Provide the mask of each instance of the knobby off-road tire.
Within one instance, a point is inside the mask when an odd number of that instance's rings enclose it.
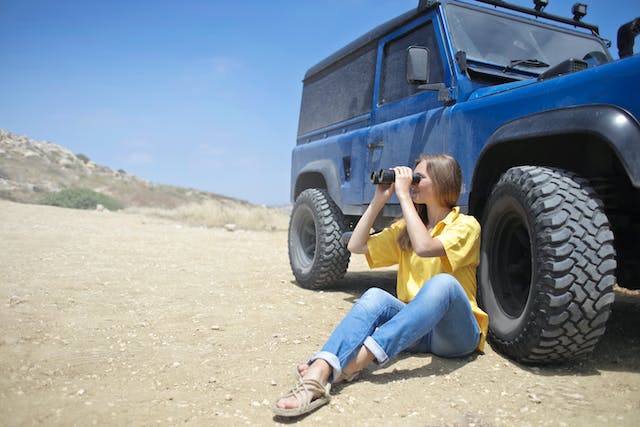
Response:
[[[350,254],[341,238],[347,227],[344,217],[338,208],[325,190],[317,189],[307,189],[300,194],[295,203],[290,219],[288,241],[290,263],[294,276],[301,287],[309,289],[320,289],[325,288],[344,277],[348,267]]]
[[[614,298],[613,288],[616,266],[613,234],[598,198],[585,180],[570,172],[542,167],[523,166],[509,169],[496,184],[488,201],[482,225],[482,242],[479,272],[479,301],[489,316],[490,326],[489,338],[497,350],[519,361],[527,363],[546,363],[570,360],[591,352],[604,332]]]

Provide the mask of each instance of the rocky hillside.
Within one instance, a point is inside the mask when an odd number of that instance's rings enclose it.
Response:
[[[37,202],[44,193],[56,191],[70,187],[87,188],[112,197],[128,207],[149,207],[172,208],[189,203],[200,202],[212,199],[229,199],[222,196],[195,190],[152,183],[122,170],[117,171],[97,164],[81,154],[75,154],[63,147],[47,141],[35,141],[23,136],[18,136],[0,129],[0,198],[21,202]]]
[[[68,188],[82,188],[92,190],[110,197],[131,211],[169,219],[193,225],[210,226],[226,226],[232,228],[279,230],[286,229],[288,224],[288,212],[284,209],[278,209],[256,206],[244,201],[197,190],[152,183],[122,170],[117,171],[95,163],[82,154],[75,154],[61,146],[45,141],[35,141],[0,129],[0,198],[23,203],[38,203],[46,194]]]

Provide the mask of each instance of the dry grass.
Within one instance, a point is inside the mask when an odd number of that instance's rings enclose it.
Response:
[[[254,205],[237,199],[193,189],[153,183],[121,170],[117,171],[93,162],[84,154],[74,154],[65,148],[47,141],[36,141],[0,129],[0,198],[22,203],[37,203],[48,194],[71,188],[90,191],[109,197],[125,207],[127,211],[163,218],[195,226],[216,227],[234,223],[238,229],[253,230],[287,230],[289,214],[285,210]]]
[[[228,199],[228,197],[197,190],[153,183],[121,170],[116,171],[108,167],[102,166],[91,161],[83,154],[75,155],[65,148],[49,142],[31,140],[24,136],[19,136],[0,129],[0,198],[23,203],[36,203],[47,193],[54,192],[69,188],[87,189],[110,197],[125,206],[169,209],[184,205],[200,203],[207,200]]]
[[[217,227],[234,224],[240,229],[255,230],[286,230],[288,226],[289,216],[287,212],[281,209],[258,206],[235,200],[224,199],[188,204],[171,209],[151,208],[127,208],[126,212],[136,213],[163,218],[194,226]]]

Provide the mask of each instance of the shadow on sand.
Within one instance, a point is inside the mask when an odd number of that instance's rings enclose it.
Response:
[[[548,365],[524,365],[510,360],[514,365],[535,375],[550,376],[585,376],[600,375],[601,371],[640,372],[640,298],[640,291],[630,291],[617,289],[615,301],[607,325],[607,329],[593,353],[580,359],[562,364]],[[424,378],[434,375],[442,376],[450,374],[477,358],[477,354],[461,358],[447,359],[428,354],[401,353],[390,362],[390,366],[408,357],[425,359],[425,364],[417,368],[377,371],[377,366],[369,366],[365,370],[366,381],[383,385],[393,381],[418,377]],[[324,289],[325,292],[343,292],[349,294],[345,301],[355,302],[368,288],[379,287],[395,295],[396,271],[374,271],[370,272],[350,272],[344,278],[329,289]],[[297,423],[307,415],[291,419],[274,417],[274,421],[286,424]],[[339,393],[346,384],[339,384],[333,387],[333,393]]]
[[[383,271],[348,272],[343,279],[337,282],[331,287],[323,290],[326,292],[342,292],[350,294],[350,297],[344,299],[346,301],[355,302],[367,289],[375,287],[383,289],[396,296],[396,282],[397,270],[385,270]]]
[[[631,291],[617,288],[615,299],[605,333],[592,353],[582,358],[562,364],[543,365],[537,366],[518,364],[521,368],[536,374],[545,375],[599,375],[600,370],[635,372],[640,372],[640,313],[640,291]],[[397,272],[393,270],[383,271],[364,271],[350,272],[340,281],[324,292],[342,292],[350,295],[344,300],[353,303],[368,289],[372,287],[379,287],[395,295],[396,276]],[[433,361],[424,367],[425,372],[415,375],[432,374],[430,366],[437,362]],[[438,365],[448,365],[451,361],[438,362]],[[469,361],[460,361],[461,365]],[[456,364],[455,359],[450,363]]]

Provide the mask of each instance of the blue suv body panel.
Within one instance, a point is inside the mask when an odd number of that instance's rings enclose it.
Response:
[[[289,239],[291,265],[298,281],[306,287],[321,287],[330,283],[313,277],[334,270],[333,278],[345,275],[349,253],[319,231],[330,222],[332,237],[349,230],[365,210],[375,190],[369,179],[373,170],[411,164],[422,154],[448,153],[457,159],[463,172],[463,186],[459,204],[483,223],[483,254],[478,281],[490,314],[493,341],[506,353],[525,361],[566,359],[591,350],[602,333],[613,297],[613,282],[632,288],[640,288],[640,256],[635,246],[640,233],[640,55],[614,60],[595,26],[494,0],[420,0],[418,7],[374,29],[308,70],[305,74],[298,136],[291,160],[291,198],[295,202]],[[395,196],[384,206],[378,226],[382,226],[402,214]],[[427,64],[417,81],[409,69],[415,58]],[[579,328],[591,325],[571,338],[559,329]],[[575,253],[570,270],[558,259]],[[550,321],[538,316],[556,310],[564,311]],[[580,319],[583,314],[589,318],[566,326],[565,318]],[[555,192],[540,211],[540,202],[550,192]],[[550,301],[548,306],[536,306],[542,301]],[[585,301],[573,300],[584,293]]]

